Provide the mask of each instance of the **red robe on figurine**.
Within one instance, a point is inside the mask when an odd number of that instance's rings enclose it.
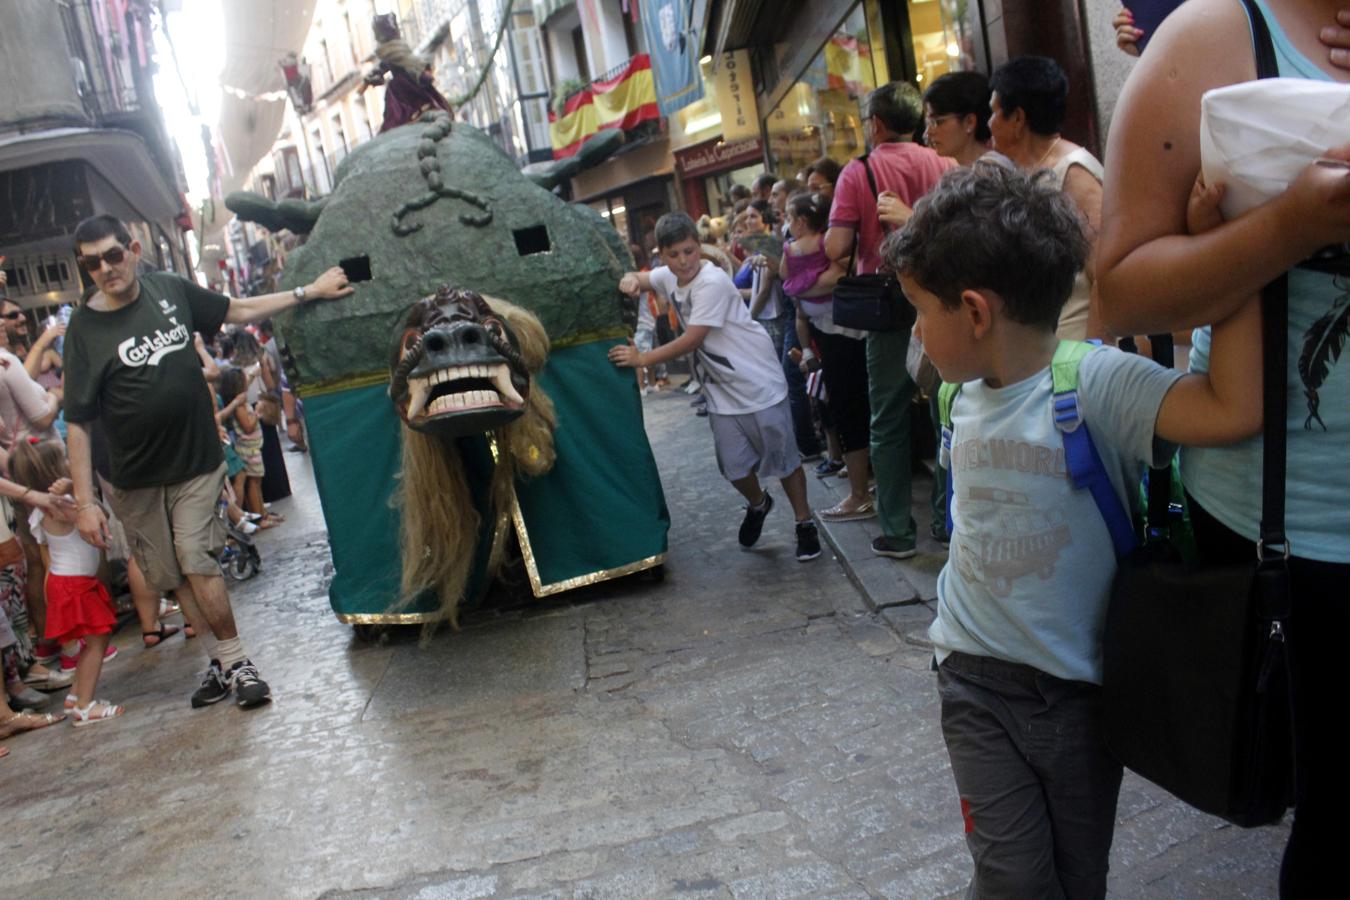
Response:
[[[424,112],[434,109],[440,109],[453,113],[450,104],[435,86],[430,64],[422,57],[414,52],[401,37],[395,17],[391,14],[375,16],[373,28],[377,42],[376,54],[380,61],[379,68],[366,77],[368,84],[385,84],[385,105],[381,133],[408,123],[417,121]]]

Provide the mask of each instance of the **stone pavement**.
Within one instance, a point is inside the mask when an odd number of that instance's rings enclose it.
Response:
[[[634,578],[520,610],[473,615],[459,633],[441,632],[422,647],[415,632],[364,645],[331,616],[325,593],[329,559],[305,461],[289,455],[298,497],[280,504],[290,521],[263,537],[264,573],[233,590],[244,639],[276,694],[273,705],[247,713],[227,704],[193,712],[186,701],[204,664],[200,642],[174,641],[143,651],[133,629],[118,635],[123,654],[108,666],[100,693],[129,707],[123,719],[81,731],[62,725],[5,741],[13,753],[0,763],[6,827],[0,861],[0,894],[19,897],[314,897],[521,898],[734,897],[959,897],[970,869],[941,733],[934,681],[916,624],[894,630],[885,613],[926,590],[916,572],[935,572],[933,559],[903,566],[858,555],[849,568],[855,583],[882,585],[869,604],[834,558],[796,564],[786,504],[771,516],[759,548],[744,553],[736,546],[739,500],[716,475],[708,427],[693,416],[682,393],[648,398],[648,427],[663,473],[673,521],[666,580]],[[1112,893],[1122,897],[1273,897],[1283,827],[1245,832],[1191,811],[1140,780],[1127,777],[1112,862]],[[849,554],[867,539],[865,522],[832,537]]]

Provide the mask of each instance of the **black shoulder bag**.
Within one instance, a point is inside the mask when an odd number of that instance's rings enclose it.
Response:
[[[1293,711],[1284,625],[1290,613],[1289,549],[1284,530],[1286,456],[1287,278],[1282,276],[1262,291],[1264,357],[1262,511],[1256,558],[1245,564],[1198,566],[1182,564],[1163,542],[1162,529],[1151,529],[1140,549],[1119,564],[1108,609],[1104,639],[1103,718],[1107,744],[1123,764],[1193,806],[1245,828],[1278,822],[1293,799]],[[1260,78],[1277,71],[1265,20],[1244,0],[1251,18]],[[1160,508],[1170,480],[1150,477],[1150,507]]]
[[[839,280],[833,291],[832,317],[834,324],[842,327],[867,331],[892,331],[910,329],[915,322],[915,312],[905,297],[897,279],[893,275],[880,273],[863,275],[849,274]],[[859,158],[864,167],[874,200],[879,196],[876,184],[865,154]],[[849,266],[852,271],[862,223],[855,231]]]

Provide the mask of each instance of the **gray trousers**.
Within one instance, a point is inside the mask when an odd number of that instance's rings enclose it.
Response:
[[[942,727],[961,801],[967,841],[975,867],[967,898],[1101,898],[1106,896],[1107,870],[1123,768],[1108,753],[1100,729],[1100,687],[1088,683],[1059,679],[1032,667],[953,652],[939,667]]]

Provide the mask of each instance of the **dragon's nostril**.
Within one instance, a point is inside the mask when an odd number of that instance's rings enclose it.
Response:
[[[476,344],[480,342],[480,333],[476,330],[467,330],[463,337],[463,342],[466,344]]]
[[[424,338],[424,346],[427,351],[437,353],[447,350],[449,345],[447,337],[439,332],[431,332]]]

